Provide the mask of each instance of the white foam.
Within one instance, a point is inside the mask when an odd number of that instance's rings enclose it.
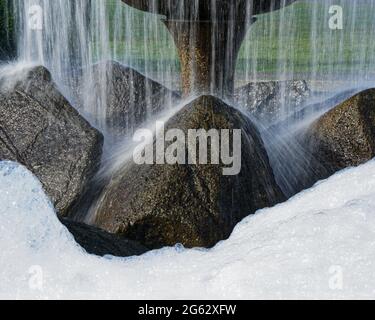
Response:
[[[266,209],[240,223],[230,239],[221,243],[211,250],[186,250],[179,248],[169,248],[149,253],[141,257],[122,259],[89,255],[79,248],[69,233],[58,221],[51,204],[45,195],[39,182],[24,168],[9,162],[0,162],[0,298],[48,298],[52,299],[105,298],[137,299],[142,298],[214,298],[329,298],[375,298],[375,278],[374,274],[375,252],[375,160],[367,164],[355,169],[346,170],[302,193],[285,203],[270,209]]]
[[[2,64],[0,64],[0,92],[5,92],[13,90],[16,85],[20,82],[24,81],[27,77],[29,73],[30,69],[36,66],[34,63],[30,63],[25,61],[19,61],[17,62],[13,62]]]

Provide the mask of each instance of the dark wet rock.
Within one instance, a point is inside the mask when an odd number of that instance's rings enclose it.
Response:
[[[276,120],[283,107],[287,111],[293,110],[300,106],[311,96],[311,92],[306,81],[300,80],[295,81],[275,81],[250,83],[240,88],[236,89],[235,96],[235,100],[238,106],[250,113],[258,119],[268,122],[272,122]]]
[[[185,107],[168,121],[166,129],[179,128],[186,134],[189,129],[242,129],[242,169],[238,175],[224,176],[222,171],[224,164],[210,165],[137,165],[132,160],[125,164],[120,172],[116,173],[104,192],[98,206],[95,224],[109,232],[119,234],[127,238],[136,240],[151,248],[157,248],[181,243],[187,247],[211,247],[221,240],[228,238],[236,224],[245,217],[254,213],[258,209],[271,206],[285,199],[276,183],[260,136],[254,125],[240,112],[230,107],[218,99],[211,96],[202,96]],[[184,146],[185,154],[188,148]]]
[[[357,166],[366,162],[375,157],[375,89],[368,89],[352,97],[325,114],[312,124],[301,138],[302,143],[306,148],[312,159],[316,160],[326,169],[321,172],[319,179],[323,179],[342,169],[353,166]]]
[[[169,107],[174,106],[179,99],[179,95],[160,84],[146,77],[142,74],[131,68],[113,61],[109,61],[97,64],[93,67],[92,74],[93,83],[81,89],[83,95],[87,94],[89,98],[96,100],[106,98],[106,125],[109,133],[116,137],[125,135],[131,133],[149,117]],[[107,84],[102,93],[103,88],[100,84]],[[85,90],[89,90],[85,94]]]
[[[147,248],[135,241],[128,240],[116,235],[108,233],[98,228],[82,223],[66,219],[59,219],[66,227],[74,237],[77,243],[89,253],[101,256],[110,255],[118,257],[125,257],[141,255],[149,250]]]
[[[311,187],[318,181],[327,178],[337,171],[341,169],[331,165],[327,160],[318,156],[315,143],[311,144],[311,140],[317,132],[309,132],[311,123],[316,122],[326,113],[355,95],[359,90],[348,90],[337,94],[330,97],[308,105],[289,117],[268,128],[262,132],[262,136],[268,149],[271,163],[275,173],[276,179],[283,192],[288,198],[293,196],[303,190]],[[305,123],[310,120],[309,124]],[[306,134],[306,127],[308,129]]]
[[[90,180],[96,172],[100,163],[102,151],[103,138],[101,134],[90,126],[78,113],[61,94],[53,82],[50,73],[44,67],[35,67],[29,71],[27,79],[22,82],[18,82],[12,89],[0,93],[0,159],[17,161],[25,166],[37,176],[42,183],[45,190],[52,200],[59,214],[65,216],[80,198]]]

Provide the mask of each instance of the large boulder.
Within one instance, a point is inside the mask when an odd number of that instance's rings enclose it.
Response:
[[[309,127],[303,135],[301,135],[302,144],[307,148],[308,154],[325,168],[321,173],[319,178],[323,179],[339,170],[353,166],[357,166],[366,162],[375,157],[375,89],[368,89],[350,98],[322,116]]]
[[[165,127],[166,131],[170,129],[181,129],[187,135],[188,129],[232,129],[242,129],[241,156],[242,167],[239,174],[228,176],[223,175],[224,164],[172,165],[136,165],[132,159],[126,163],[120,171],[116,173],[104,192],[98,206],[94,224],[112,233],[119,234],[127,238],[139,241],[151,249],[181,243],[187,247],[211,247],[221,240],[228,238],[236,224],[245,217],[254,213],[258,209],[271,206],[285,199],[276,183],[260,136],[254,125],[240,112],[230,107],[217,98],[210,96],[202,96],[186,106],[168,121]],[[186,154],[189,146],[183,145]],[[210,152],[213,145],[209,144]]]
[[[159,83],[148,78],[134,69],[113,61],[108,61],[94,65],[91,71],[91,82],[81,84],[80,93],[81,97],[87,101],[93,101],[88,103],[90,108],[99,101],[104,101],[105,105],[105,118],[104,122],[109,134],[117,138],[133,132],[138,126],[157,113],[167,108],[175,105],[179,98],[178,94],[168,89]],[[101,115],[93,115],[97,120],[101,121]],[[81,105],[85,104],[81,101]]]
[[[311,91],[306,81],[300,80],[294,80],[290,81],[280,81],[256,82],[250,83],[235,90],[235,100],[239,107],[245,110],[258,119],[268,123],[278,120],[280,113],[287,111],[294,110],[305,102],[311,95]]]
[[[66,219],[59,219],[66,227],[74,237],[76,242],[85,249],[88,253],[100,256],[110,255],[119,257],[138,256],[148,251],[148,249],[137,242],[125,239],[122,237],[108,233],[98,228],[82,223]]]
[[[88,183],[99,168],[102,151],[103,138],[101,134],[90,126],[78,113],[61,94],[52,80],[49,72],[43,67],[35,67],[29,71],[27,77],[21,81],[15,81],[15,86],[0,93],[0,159],[16,161],[24,165],[37,176],[43,185],[45,190],[52,200],[59,214],[64,216],[69,214],[70,209],[78,202]]]

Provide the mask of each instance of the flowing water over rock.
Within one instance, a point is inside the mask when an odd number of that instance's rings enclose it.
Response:
[[[180,78],[180,61],[173,38],[159,17],[148,13],[143,13],[125,5],[120,1],[56,0],[14,0],[17,9],[19,26],[18,43],[19,59],[42,64],[48,68],[67,97],[73,100],[77,76],[85,85],[83,113],[101,130],[106,131],[107,119],[107,71],[102,69],[99,85],[93,74],[92,65],[99,61],[116,60],[141,72],[147,77],[154,79],[171,89],[181,89]],[[249,28],[239,52],[236,73],[236,86],[261,80],[308,80],[315,85],[310,86],[313,91],[331,91],[331,80],[345,80],[344,87],[357,87],[374,78],[375,56],[375,42],[365,40],[375,38],[375,0],[351,1],[347,0],[333,1],[312,0],[314,1],[300,1],[283,9],[270,14],[261,14],[253,21],[252,13],[258,12],[249,5],[253,1],[247,1],[243,15]],[[333,30],[329,29],[330,11],[331,5],[340,5],[343,9],[343,30]],[[200,13],[199,0],[191,1],[188,11],[183,5],[176,9],[176,14],[180,17],[199,18]],[[220,17],[219,3],[213,2],[210,17]],[[43,11],[41,25],[30,23],[38,14],[37,4]],[[279,112],[283,116],[290,111],[287,103]],[[146,85],[145,94],[150,96],[153,94]],[[92,101],[92,91],[96,91],[96,101]],[[198,77],[191,66],[192,77]],[[194,35],[189,34],[189,38],[194,42]],[[286,0],[280,0],[280,5],[286,4]],[[320,80],[326,80],[322,85],[318,85]],[[216,72],[226,72],[225,68],[221,71],[216,68]],[[229,60],[235,58],[227,55]]]
[[[98,205],[97,214],[94,219],[95,224],[110,232],[121,234],[138,241],[153,249],[180,243],[188,247],[211,247],[219,241],[228,238],[236,224],[245,217],[259,209],[275,205],[285,199],[275,180],[260,136],[253,123],[240,112],[230,107],[217,98],[210,96],[202,96],[186,106],[166,123],[165,129],[180,129],[185,136],[184,141],[166,142],[166,148],[174,148],[177,143],[184,157],[193,148],[194,152],[205,143],[200,140],[198,145],[196,137],[193,141],[187,139],[189,129],[227,130],[234,136],[233,129],[242,128],[242,139],[237,147],[242,149],[240,160],[241,170],[234,175],[223,175],[223,168],[228,167],[222,162],[223,148],[217,147],[211,155],[211,162],[207,164],[188,164],[184,165],[174,164],[148,164],[138,165],[131,159],[117,172],[115,172],[110,183],[104,191]],[[227,154],[235,154],[235,141],[228,147]],[[214,148],[212,133],[210,131],[211,148]],[[213,162],[215,152],[220,159]],[[223,146],[224,138],[217,136]],[[158,143],[151,141],[151,147]],[[180,151],[177,157],[182,156]]]
[[[19,60],[28,61],[46,66],[50,71],[63,92],[72,102],[76,106],[76,94],[77,78],[84,89],[80,97],[83,101],[81,112],[92,121],[94,125],[106,133],[107,117],[108,90],[107,85],[110,81],[105,63],[93,70],[92,66],[97,62],[115,60],[138,70],[145,75],[169,86],[177,81],[172,80],[178,74],[179,68],[175,61],[168,61],[168,56],[173,56],[173,41],[157,18],[128,9],[119,1],[58,0],[15,0],[16,4],[19,25],[18,42]],[[151,97],[153,93],[151,86],[145,86],[143,94]],[[33,25],[33,19],[41,18],[40,25]],[[152,109],[150,98],[147,108]],[[137,107],[133,101],[133,108]],[[153,47],[156,42],[158,47]],[[93,101],[93,93],[96,93]],[[169,106],[166,100],[166,108]],[[163,57],[167,57],[164,62]]]
[[[95,127],[105,135],[104,159],[101,174],[108,168],[123,166],[132,132],[137,128],[168,115],[167,119],[180,109],[177,91],[189,99],[198,94],[209,93],[220,97],[228,103],[243,110],[249,107],[254,115],[249,115],[261,134],[276,181],[285,195],[290,196],[299,191],[309,181],[323,177],[311,156],[298,138],[298,134],[325,113],[360,90],[375,86],[375,42],[368,39],[375,39],[375,0],[327,0],[295,1],[279,0],[271,9],[268,2],[248,1],[236,0],[236,10],[228,10],[228,0],[211,1],[211,8],[207,9],[208,2],[197,0],[186,2],[178,7],[138,8],[147,11],[162,13],[163,17],[139,11],[124,4],[133,1],[45,0],[13,0],[17,15],[18,59],[22,63],[43,65],[49,70],[59,89],[74,107]],[[343,24],[335,30],[329,22],[338,7],[343,9]],[[2,83],[11,88],[13,74],[9,68],[2,68],[0,74],[7,75]],[[210,22],[208,27],[200,28],[202,20]],[[232,93],[234,85],[237,89],[234,101]],[[107,170],[105,176],[111,176],[112,170]],[[225,16],[225,24],[217,23]]]
[[[77,94],[78,99],[83,109],[87,105],[95,105],[102,93],[102,84],[106,83],[106,90],[104,94],[106,98],[105,115],[105,127],[107,139],[115,142],[121,140],[125,136],[133,134],[137,128],[155,115],[179,103],[180,97],[177,93],[146,77],[134,69],[113,61],[107,61],[102,63],[94,64],[92,72],[92,78],[87,88],[84,79],[79,80],[76,88],[80,88]],[[84,94],[87,90],[93,90],[89,98]]]

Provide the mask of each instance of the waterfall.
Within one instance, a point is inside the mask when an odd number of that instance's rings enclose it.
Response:
[[[74,96],[72,90],[76,85],[74,81],[78,76],[82,76],[81,81],[88,84],[92,78],[90,66],[100,61],[115,60],[132,67],[165,85],[176,90],[180,89],[179,68],[179,60],[172,37],[158,16],[142,13],[125,5],[119,0],[13,0],[18,18],[18,55],[20,60],[45,65],[51,72],[54,78],[66,96],[73,100]],[[240,85],[253,81],[300,79],[309,80],[315,91],[324,91],[331,88],[326,81],[335,80],[335,86],[356,87],[375,78],[375,42],[369,40],[375,38],[375,1],[371,0],[358,1],[346,0],[304,0],[276,12],[257,16],[257,22],[250,27],[238,58],[236,73],[236,84]],[[105,114],[105,97],[99,95],[94,107],[92,101],[84,106],[82,112],[95,120],[98,127],[103,130]],[[333,30],[329,29],[330,9],[333,4],[343,7],[343,30]],[[199,0],[191,1],[191,8],[187,13],[183,4],[176,8],[176,16],[182,19],[197,17],[199,13]],[[210,15],[219,16],[221,11],[212,0],[213,8]],[[40,25],[34,20],[38,18],[38,7],[42,12],[42,21]],[[247,6],[247,20],[253,19],[249,5]],[[192,76],[196,78],[195,71],[193,65]],[[105,82],[101,90],[105,93]],[[227,59],[233,59],[228,52]],[[223,51],[231,51],[226,47]],[[213,68],[211,72],[219,72]],[[91,94],[92,90],[86,89]]]
[[[324,80],[340,80],[353,85],[375,78],[375,57],[373,53],[375,48],[375,42],[371,40],[375,35],[375,0],[304,0],[296,3],[280,11],[269,14],[258,16],[257,23],[252,26],[241,50],[237,70],[237,80],[243,83],[259,80],[277,80],[298,78],[318,82]],[[329,20],[334,15],[329,12],[332,6],[340,6],[343,11],[343,29],[334,30],[330,29]]]
[[[146,15],[128,7],[118,0],[13,0],[15,5],[17,17],[18,55],[19,61],[43,65],[49,69],[60,89],[71,102],[91,123],[102,131],[106,133],[106,88],[108,80],[106,66],[100,62],[114,60],[131,67],[172,89],[178,90],[178,76],[179,68],[176,57],[173,41],[160,20],[152,15]],[[94,79],[92,66],[99,63],[99,83],[93,83]],[[76,87],[80,87],[83,105],[77,103]]]
[[[297,137],[301,130],[328,110],[347,99],[356,92],[369,87],[374,87],[375,79],[375,42],[371,40],[375,38],[375,1],[371,0],[358,1],[348,0],[313,0],[309,1],[300,1],[280,11],[257,16],[257,21],[250,30],[242,46],[237,65],[237,86],[252,82],[275,80],[306,80],[315,95],[301,107],[304,111],[301,117],[294,106],[288,105],[287,92],[282,92],[279,103],[278,125],[270,132],[268,123],[258,123],[278,183],[286,195],[291,196],[298,190],[297,185],[307,177],[316,175],[311,168],[311,159],[299,143]],[[342,29],[330,29],[330,20],[333,16],[332,6],[342,7]],[[315,111],[314,100],[320,106]]]
[[[180,63],[174,39],[159,16],[138,11],[125,5],[119,0],[13,0],[18,22],[18,59],[24,63],[41,64],[48,68],[60,89],[76,108],[95,126],[106,134],[107,83],[106,68],[102,61],[115,60],[133,68],[173,90],[181,90]],[[250,82],[274,80],[289,80],[298,79],[307,80],[314,93],[323,97],[332,96],[345,90],[375,86],[375,0],[301,0],[281,10],[256,16],[255,24],[249,0],[246,7],[246,23],[251,25],[240,50],[237,61],[235,83],[238,87]],[[272,134],[264,133],[264,139],[278,180],[287,194],[293,194],[293,184],[288,180],[293,179],[308,167],[299,148],[294,146],[288,130],[284,126],[285,140],[280,133],[276,144]],[[175,22],[198,19],[202,2],[193,0],[188,11],[182,0],[173,9]],[[211,52],[211,77],[215,80],[218,72],[229,73],[228,64],[234,59],[231,48],[224,44],[220,51],[226,52],[222,71],[215,68],[217,56]],[[331,29],[329,23],[333,15],[332,6],[342,7],[342,29]],[[280,120],[290,117],[295,111],[282,96],[278,116]],[[216,1],[212,0],[211,20],[219,19],[221,12]],[[192,65],[190,72],[192,87],[197,83],[197,66]],[[94,83],[92,67],[99,63],[99,83]],[[229,37],[234,37],[233,27],[237,21],[231,16],[228,26]],[[215,92],[215,86],[220,87],[223,83],[212,81],[210,91]],[[196,41],[197,35],[189,34],[190,46]],[[211,48],[217,47],[217,37],[211,37]],[[152,96],[152,90],[145,85],[146,96]],[[77,86],[81,90],[79,94],[83,104],[77,101]],[[295,160],[295,169],[284,164]],[[306,117],[297,120],[308,124]],[[263,132],[264,123],[257,123]],[[217,22],[213,30],[220,30]]]

